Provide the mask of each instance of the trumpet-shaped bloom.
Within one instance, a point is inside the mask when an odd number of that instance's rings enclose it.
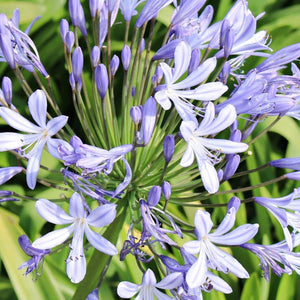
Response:
[[[171,106],[171,100],[174,104],[176,109],[183,120],[194,120],[195,118],[194,105],[187,100],[188,99],[208,101],[217,99],[228,89],[227,86],[220,82],[214,82],[203,84],[193,89],[190,88],[198,85],[206,79],[216,67],[216,59],[212,58],[208,59],[184,79],[179,82],[177,82],[185,73],[188,70],[191,58],[192,49],[186,42],[181,42],[176,46],[174,57],[175,66],[172,68],[165,63],[161,63],[160,65],[164,74],[165,80],[165,84],[160,86],[154,97],[164,110],[168,110]]]
[[[73,233],[73,236],[70,253],[67,261],[67,272],[68,276],[73,283],[78,283],[84,278],[86,271],[86,260],[84,255],[83,240],[84,234],[91,245],[100,251],[109,255],[115,255],[118,253],[115,246],[99,234],[91,230],[89,226],[93,226],[99,228],[109,224],[113,221],[116,215],[116,206],[113,204],[106,204],[98,207],[88,215],[85,210],[83,204],[83,200],[78,193],[74,193],[70,199],[69,215],[64,212],[60,207],[46,199],[41,199],[36,202],[36,207],[39,214],[50,223],[61,225],[72,224],[68,227],[56,230],[45,235],[34,241],[32,245],[34,248],[45,249],[51,248],[61,244]]]
[[[48,150],[51,155],[57,158],[60,158],[57,148],[60,143],[65,143],[61,140],[52,138],[67,122],[68,117],[62,115],[54,118],[46,123],[47,105],[46,96],[42,90],[37,90],[29,97],[28,104],[31,115],[37,125],[29,121],[18,113],[6,107],[0,107],[0,115],[8,125],[18,130],[29,133],[27,134],[8,132],[0,133],[0,151],[7,151],[21,148],[19,151],[20,155],[28,158],[26,177],[28,186],[32,189],[35,187],[37,176],[39,170],[42,153],[44,147],[46,144]]]
[[[239,245],[244,243],[254,237],[258,229],[258,224],[246,224],[242,225],[228,233],[235,221],[237,207],[235,199],[233,199],[228,208],[227,213],[223,221],[213,233],[210,233],[213,225],[209,212],[198,210],[195,215],[195,234],[198,239],[199,240],[186,242],[183,246],[183,249],[187,252],[194,255],[198,254],[198,258],[191,266],[186,275],[186,282],[190,288],[196,288],[200,286],[205,282],[205,277],[209,267],[210,268],[226,273],[230,272],[241,278],[248,278],[249,276],[247,272],[239,262],[229,254],[218,248],[215,244],[226,245]]]
[[[244,151],[248,149],[248,144],[222,139],[215,139],[204,137],[209,135],[213,135],[223,130],[232,124],[236,118],[235,108],[231,105],[227,106],[220,111],[219,115],[215,118],[215,106],[210,102],[207,106],[204,118],[203,119],[199,126],[195,121],[183,121],[180,128],[182,136],[188,144],[185,152],[181,160],[180,164],[185,167],[190,166],[193,162],[195,156],[197,161],[202,181],[205,188],[209,193],[214,193],[218,191],[219,185],[219,181],[216,169],[214,168],[214,164],[220,162],[219,154],[222,153],[231,154]]]
[[[155,277],[154,272],[150,269],[148,269],[143,276],[142,284],[140,285],[125,281],[119,283],[117,290],[118,295],[122,298],[132,298],[135,294],[139,292],[139,294],[135,299],[144,300],[148,300],[153,299],[154,295],[157,299],[164,300],[174,299],[158,290],[158,289],[173,289],[182,284],[183,278],[182,274],[178,272],[173,273],[168,275],[158,283]]]

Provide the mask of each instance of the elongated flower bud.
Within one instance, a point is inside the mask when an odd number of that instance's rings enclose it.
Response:
[[[92,63],[94,68],[98,65],[100,57],[100,48],[98,46],[94,46],[91,53],[91,57]]]
[[[175,140],[173,135],[169,135],[165,137],[163,144],[163,151],[165,160],[167,164],[169,163],[172,158],[172,157],[174,153],[175,144]]]
[[[284,158],[276,160],[271,161],[269,164],[274,167],[281,168],[285,168],[295,170],[300,170],[300,157],[296,157],[294,158]]]
[[[67,49],[68,53],[71,53],[72,51],[73,45],[74,47],[75,38],[74,33],[72,31],[68,31],[65,36],[65,42]]]
[[[10,106],[12,103],[12,83],[10,79],[10,78],[5,76],[2,80],[2,89],[3,93],[6,103]]]
[[[239,165],[240,161],[240,155],[234,154],[235,155],[230,155],[230,158],[229,158],[224,170],[222,181],[223,179],[223,181],[227,180],[232,177],[235,173]]]
[[[134,106],[130,108],[130,116],[134,123],[134,124],[138,125],[141,122],[142,118],[142,107],[140,106]]]
[[[146,102],[143,108],[143,116],[141,128],[144,145],[148,144],[150,140],[155,127],[156,119],[156,102],[154,98],[150,97]]]
[[[112,59],[110,63],[110,69],[112,76],[116,76],[115,75],[119,67],[120,60],[118,56],[117,55],[113,55]]]
[[[96,18],[95,17],[97,13],[97,11],[100,11],[103,5],[104,1],[105,0],[89,0],[89,3],[90,13],[92,17],[92,18]]]
[[[123,66],[123,68],[126,72],[127,71],[130,65],[131,57],[131,51],[128,45],[125,45],[122,50],[121,54],[121,58]]]
[[[6,62],[7,62],[12,69],[16,69],[16,65],[13,50],[11,43],[11,39],[9,35],[7,35],[4,33],[0,32],[0,49],[1,49]]]
[[[158,203],[160,199],[161,193],[161,187],[159,186],[153,186],[150,190],[148,195],[147,202],[149,206],[156,206]]]
[[[62,19],[60,23],[60,32],[63,43],[65,43],[65,38],[66,34],[69,30],[69,24],[67,20],[66,19]]]
[[[193,49],[193,50],[191,54],[191,58],[190,63],[188,68],[188,72],[189,74],[191,73],[199,67],[200,62],[201,58],[201,54],[200,49],[197,48]]]
[[[164,196],[167,201],[170,199],[171,195],[171,185],[168,181],[164,181],[162,185],[162,191]]]
[[[69,0],[69,12],[71,20],[73,25],[78,27],[83,35],[86,36],[87,36],[86,22],[85,19],[84,13],[80,0]]]
[[[103,64],[99,64],[95,69],[95,79],[98,92],[102,100],[105,96],[108,88],[108,80],[109,82],[107,70],[105,65]]]
[[[83,59],[83,55],[82,51],[80,47],[76,47],[73,53],[72,58],[72,69],[75,82],[81,82],[81,76],[83,69],[83,64],[84,60]]]

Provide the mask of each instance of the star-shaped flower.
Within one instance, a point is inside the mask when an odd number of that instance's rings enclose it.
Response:
[[[236,118],[235,106],[229,105],[220,111],[219,115],[215,118],[215,106],[210,102],[207,106],[204,117],[200,125],[193,121],[183,121],[180,127],[181,133],[184,139],[188,144],[185,152],[181,160],[180,164],[185,167],[190,166],[193,162],[195,156],[196,158],[202,181],[205,188],[209,193],[214,193],[218,191],[219,187],[219,181],[216,169],[214,168],[214,164],[220,162],[219,153],[232,154],[244,151],[248,149],[248,144],[222,139],[216,139],[205,137],[209,135],[214,135],[220,132],[232,124]]]
[[[0,115],[8,125],[23,132],[27,132],[28,134],[9,132],[0,133],[0,151],[16,150],[17,149],[22,156],[28,158],[26,177],[29,188],[34,189],[36,183],[37,175],[39,170],[42,153],[44,147],[46,144],[48,150],[51,155],[57,158],[60,158],[57,148],[59,143],[65,143],[61,140],[52,138],[67,122],[68,117],[63,115],[54,118],[46,123],[47,105],[46,96],[42,90],[37,90],[29,97],[28,104],[31,115],[37,125],[27,120],[17,112],[6,107],[0,107]]]
[[[69,215],[64,212],[60,207],[46,199],[41,199],[36,202],[36,207],[39,214],[50,223],[61,225],[68,224],[72,224],[65,228],[59,229],[49,233],[41,237],[32,243],[33,248],[45,249],[49,249],[61,244],[66,241],[69,236],[73,234],[70,253],[67,261],[67,272],[68,276],[73,283],[78,283],[84,278],[86,271],[86,261],[84,253],[83,242],[84,234],[91,245],[100,251],[109,255],[116,255],[118,252],[115,246],[99,234],[91,230],[89,226],[93,226],[98,228],[110,224],[114,219],[116,215],[116,205],[112,204],[105,204],[96,208],[88,216],[83,205],[83,200],[78,193],[74,193],[70,199]]]

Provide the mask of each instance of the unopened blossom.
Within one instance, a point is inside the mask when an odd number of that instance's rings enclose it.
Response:
[[[157,299],[166,300],[173,299],[172,297],[165,294],[158,289],[170,290],[176,288],[181,284],[183,279],[182,274],[178,272],[174,273],[168,275],[159,282],[158,283],[156,279],[154,273],[150,268],[144,273],[142,283],[139,285],[127,281],[123,281],[118,285],[117,292],[120,298],[130,298],[139,293],[135,299],[146,300],[153,299],[154,295]]]
[[[174,58],[174,68],[171,68],[167,63],[161,63],[160,65],[164,74],[165,80],[165,84],[158,86],[157,91],[154,96],[157,101],[162,107],[163,109],[167,110],[171,108],[171,102],[173,102],[176,109],[181,118],[186,121],[191,120],[195,120],[195,106],[186,99],[189,99],[206,101],[215,100],[218,98],[227,90],[227,86],[219,82],[212,82],[199,85],[202,82],[209,76],[216,66],[216,59],[212,58],[205,61],[196,69],[184,79],[178,83],[178,81],[185,73],[188,70],[191,58],[191,48],[186,42],[181,42],[176,48]],[[197,87],[193,89],[196,85]]]
[[[187,147],[180,163],[184,167],[190,166],[194,161],[195,156],[197,162],[203,184],[206,190],[210,193],[214,193],[218,191],[219,187],[219,181],[216,169],[213,166],[220,161],[220,153],[231,154],[239,152],[245,152],[248,148],[248,144],[222,139],[215,139],[207,137],[207,136],[216,134],[222,131],[233,123],[236,118],[235,108],[230,104],[221,110],[217,117],[215,117],[215,109],[213,103],[209,102],[207,106],[204,117],[200,125],[193,121],[183,121],[180,127],[181,134],[187,143]]]
[[[210,214],[205,211],[199,210],[196,212],[194,221],[195,227],[195,234],[198,240],[186,242],[183,246],[184,250],[189,253],[194,255],[198,255],[197,259],[187,272],[186,277],[187,284],[191,288],[197,288],[205,282],[205,275],[209,268],[226,273],[231,272],[236,276],[242,278],[247,278],[249,277],[248,273],[238,261],[226,252],[217,247],[215,244],[224,245],[239,245],[244,243],[254,237],[258,230],[258,224],[245,224],[238,227],[232,231],[228,232],[234,224],[237,210],[236,204],[233,200],[228,208],[227,213],[224,219],[217,229],[212,234],[210,232],[213,226]]]
[[[68,117],[62,115],[54,118],[47,122],[46,123],[47,103],[46,96],[42,90],[37,90],[29,97],[28,104],[30,113],[36,124],[32,123],[16,112],[6,107],[0,107],[0,115],[8,125],[16,129],[27,133],[27,134],[8,132],[0,133],[0,151],[17,150],[21,156],[28,158],[26,177],[28,186],[32,189],[34,189],[38,173],[40,166],[40,162],[44,146],[47,145],[48,150],[51,155],[57,158],[60,158],[57,149],[59,143],[65,143],[62,140],[51,138],[67,123]]]
[[[32,243],[33,248],[46,249],[52,248],[61,244],[66,241],[71,234],[73,234],[69,255],[66,262],[67,266],[67,272],[68,276],[73,283],[78,283],[84,278],[86,271],[86,261],[84,253],[83,241],[84,235],[85,235],[90,244],[98,250],[109,255],[116,255],[118,252],[114,245],[99,234],[91,230],[90,225],[99,228],[108,225],[115,219],[116,213],[116,205],[112,204],[105,204],[96,208],[88,215],[84,208],[82,197],[78,193],[74,193],[70,198],[69,215],[64,212],[61,208],[49,200],[41,199],[36,202],[36,208],[39,214],[46,220],[51,223],[61,225],[70,224],[69,226],[49,233],[39,238]]]

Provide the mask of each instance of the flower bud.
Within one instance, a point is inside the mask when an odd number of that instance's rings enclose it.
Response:
[[[295,170],[300,170],[300,157],[297,157],[293,158],[284,158],[276,160],[274,160],[269,163],[270,165],[271,166],[279,168],[285,168]]]
[[[224,171],[222,180],[225,181],[232,177],[235,173],[239,165],[240,161],[240,156],[237,154],[231,154],[229,158],[227,163],[224,169]]]
[[[86,23],[84,13],[80,0],[69,0],[69,14],[73,25],[79,28],[84,37],[88,36],[87,35]]]
[[[175,140],[173,135],[169,135],[165,137],[163,144],[163,151],[166,163],[168,164],[172,158],[172,157],[174,153],[175,144]]]
[[[108,87],[108,82],[109,82],[107,70],[104,64],[99,64],[95,69],[95,79],[98,92],[102,100],[103,98],[104,100]]]
[[[117,55],[113,55],[113,56],[110,63],[110,68],[112,76],[116,76],[115,75],[118,69],[120,61],[119,57]]]
[[[130,116],[134,123],[134,124],[138,125],[141,122],[142,118],[142,107],[140,106],[134,106],[130,108]]]
[[[81,82],[81,76],[83,69],[83,55],[82,51],[80,47],[76,47],[73,53],[72,58],[72,69],[75,82]]]
[[[161,187],[159,186],[153,186],[150,190],[148,195],[147,202],[149,206],[153,206],[153,207],[157,205],[160,199],[161,195]]]
[[[67,20],[66,19],[62,19],[60,23],[60,32],[63,43],[65,43],[65,38],[66,34],[69,30],[69,24]]]
[[[75,39],[74,33],[72,31],[68,31],[65,36],[65,43],[67,48],[67,52],[70,53],[72,52],[72,49],[74,45]]]
[[[127,45],[125,45],[122,50],[121,55],[121,57],[123,68],[126,72],[127,71],[130,65],[131,57],[131,51],[129,46]]]
[[[168,181],[164,181],[162,185],[162,191],[164,196],[167,201],[170,199],[171,195],[171,186],[169,182]]]
[[[94,69],[98,64],[100,59],[100,48],[98,46],[94,46],[91,53],[91,58]]]
[[[8,105],[11,106],[12,102],[12,84],[11,79],[5,76],[2,80],[2,89],[5,100]]]
[[[105,0],[89,0],[89,3],[90,13],[92,17],[92,18],[96,18],[95,17],[97,13],[97,11],[100,11],[103,5],[104,1]]]

